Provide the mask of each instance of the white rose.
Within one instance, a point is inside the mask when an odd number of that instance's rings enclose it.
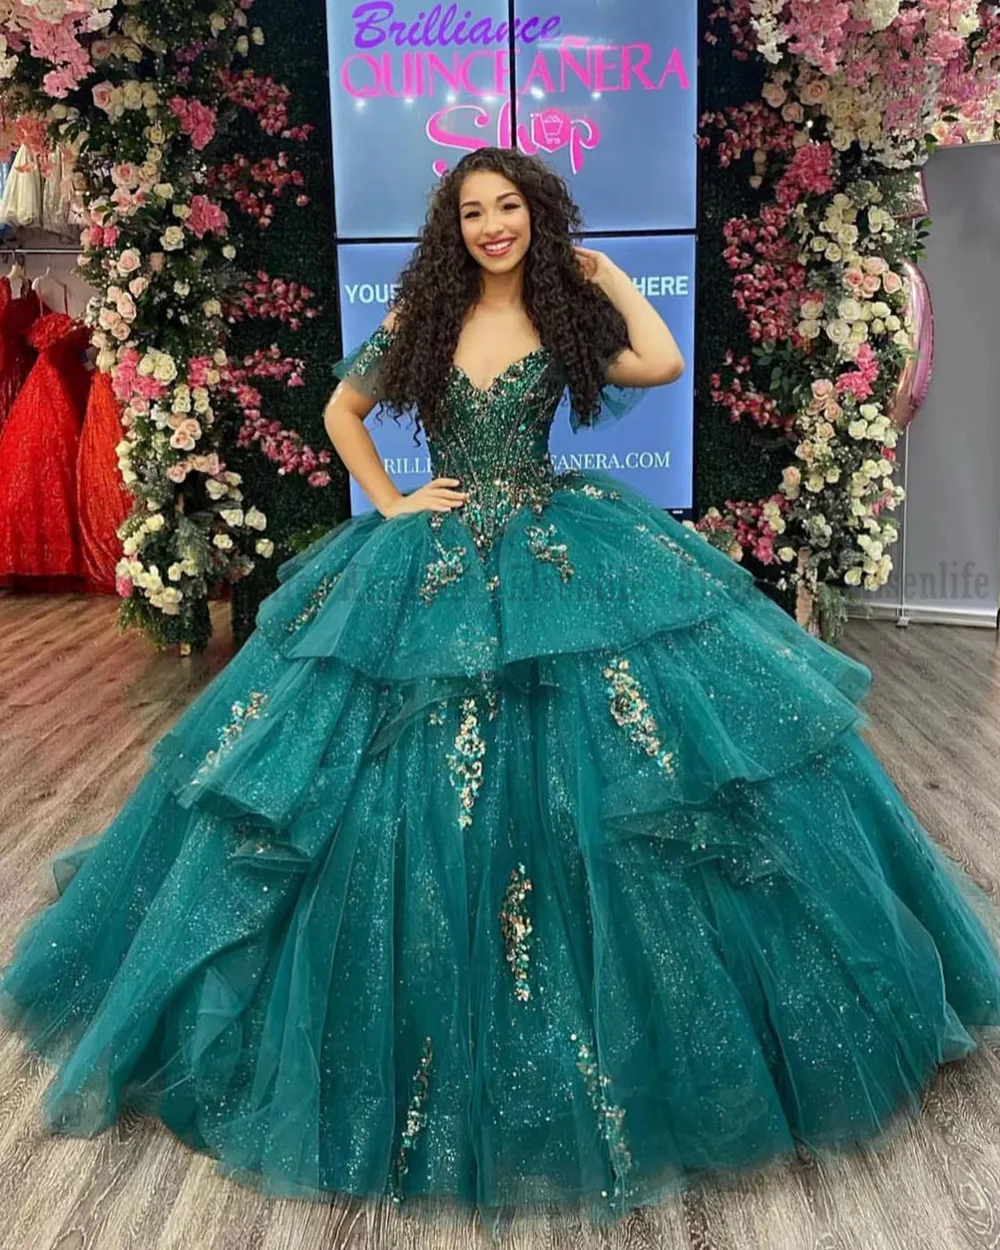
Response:
[[[837,319],[826,324],[826,334],[833,343],[838,344],[846,343],[850,336],[850,328],[845,321]]]
[[[179,250],[184,247],[185,238],[183,228],[179,226],[170,226],[162,233],[160,241],[161,245],[165,251]]]
[[[844,576],[844,580],[847,585],[855,586],[860,585],[862,578],[862,572],[860,567],[855,566],[847,570]]]
[[[853,420],[848,427],[848,432],[851,437],[857,439],[868,437],[868,426],[866,422],[862,420]]]
[[[272,540],[265,538],[256,540],[255,549],[258,554],[265,558],[269,558],[273,555],[274,547]]]
[[[165,524],[165,519],[161,512],[155,512],[146,519],[145,524],[146,529],[153,533],[163,529]]]
[[[245,514],[245,524],[250,528],[262,531],[266,529],[267,525],[267,519],[265,515],[255,507],[252,506]]]
[[[218,548],[224,550],[230,550],[233,546],[233,540],[228,534],[220,533],[213,536],[213,544]]]
[[[840,319],[849,322],[856,322],[862,317],[862,309],[860,304],[855,298],[846,298],[841,300],[838,306],[838,315]]]
[[[177,376],[177,367],[173,358],[169,355],[165,353],[160,353],[156,359],[153,371],[153,377],[160,382],[167,383],[174,381]]]

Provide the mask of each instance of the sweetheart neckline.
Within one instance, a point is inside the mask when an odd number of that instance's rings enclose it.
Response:
[[[464,379],[472,390],[482,395],[488,395],[499,382],[507,377],[515,367],[523,364],[540,354],[547,353],[548,349],[541,345],[513,361],[494,377],[485,388],[480,387],[475,384],[464,368],[453,362],[451,366],[453,371]]]

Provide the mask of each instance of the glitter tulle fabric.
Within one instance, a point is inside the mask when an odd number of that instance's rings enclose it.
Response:
[[[450,377],[451,421],[431,442],[433,475],[460,476],[473,498],[458,512],[356,516],[285,564],[248,643],[152,750],[149,770],[107,830],[52,862],[61,897],[27,924],[0,986],[3,1014],[58,1070],[44,1097],[48,1125],[69,1134],[98,1134],[128,1105],[158,1114],[185,1142],[216,1157],[223,1172],[273,1195],[319,1198],[328,1191],[401,1201],[433,1196],[486,1208],[573,1206],[601,1224],[707,1170],[741,1168],[805,1144],[817,1149],[869,1137],[915,1103],[936,1066],[973,1050],[971,1028],[1000,1021],[1000,967],[975,890],[933,846],[861,737],[869,670],[801,630],[732,563],[639,494],[602,473],[553,474],[546,444],[562,381],[545,351],[537,351],[480,391],[456,368]],[[339,372],[377,398],[381,330]],[[628,399],[610,389],[600,420],[622,415]]]
[[[27,332],[28,342],[39,354],[11,409],[0,440],[0,585],[35,590],[82,589],[76,474],[80,435],[90,380],[82,355],[90,339],[87,327],[63,313],[49,313],[37,319]]]
[[[38,295],[30,288],[22,295],[14,298],[9,277],[2,277],[0,281],[0,435],[2,433],[11,409],[29,374],[35,358],[35,351],[26,338],[26,332],[43,311]]]
[[[81,564],[87,590],[91,593],[114,594],[116,566],[123,554],[123,545],[117,531],[131,510],[133,502],[123,483],[118,467],[117,446],[125,436],[119,402],[114,393],[110,375],[96,371],[91,387],[82,431],[76,468]]]

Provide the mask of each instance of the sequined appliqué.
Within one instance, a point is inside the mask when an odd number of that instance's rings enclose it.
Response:
[[[392,341],[392,333],[383,326],[379,326],[359,351],[350,364],[347,377],[356,376],[360,378],[365,378],[379,362]]]
[[[643,523],[638,523],[636,527],[637,532],[650,535],[651,539],[670,552],[687,565],[698,568],[702,578],[725,590],[729,589],[724,581],[706,569],[699,567],[698,562],[692,553],[686,549],[668,534],[661,532],[653,532]]]
[[[606,689],[609,697],[611,714],[616,723],[628,730],[629,738],[643,749],[650,757],[654,758],[661,769],[669,775],[674,775],[673,761],[674,753],[662,750],[658,726],[649,709],[648,703],[630,669],[628,658],[616,657],[602,671],[608,682]]]
[[[583,481],[581,476],[576,470],[571,470],[557,477],[557,483],[561,489],[573,494],[582,494],[590,498],[616,501],[621,499],[621,494],[618,490],[602,487],[593,482]]]
[[[465,570],[462,558],[466,553],[466,547],[462,546],[447,548],[441,542],[436,540],[436,545],[440,554],[439,559],[430,562],[427,566],[424,580],[419,590],[420,595],[424,603],[429,605],[440,590],[448,584],[459,579]]]
[[[623,1199],[627,1192],[627,1177],[632,1165],[632,1158],[626,1142],[623,1125],[625,1110],[610,1103],[606,1095],[611,1078],[601,1072],[596,1057],[596,1048],[573,1032],[569,1039],[576,1044],[577,1056],[577,1066],[584,1079],[584,1085],[592,1107],[597,1114],[601,1133],[607,1145],[614,1177],[614,1198]],[[602,1191],[602,1196],[607,1196],[606,1192]]]
[[[287,633],[293,633],[312,620],[320,610],[330,592],[336,584],[340,575],[325,575],[310,594],[302,610],[286,626]]]
[[[525,532],[531,554],[539,560],[553,563],[557,568],[563,581],[568,581],[575,571],[568,557],[566,544],[555,541],[556,533],[555,526],[551,524],[545,528],[535,525],[526,527]]]
[[[428,1036],[424,1041],[421,1059],[412,1079],[410,1096],[405,1123],[389,1182],[389,1190],[392,1200],[397,1204],[403,1201],[403,1179],[408,1170],[408,1158],[418,1137],[426,1122],[426,1105],[429,1089],[430,1072],[433,1058],[432,1039]]]
[[[527,507],[539,518],[551,497],[555,475],[546,441],[564,384],[545,349],[539,349],[511,365],[485,391],[475,387],[460,370],[454,369],[450,378],[449,417],[443,428],[429,440],[433,475],[459,478],[469,498],[454,512],[467,526],[476,551],[482,559],[514,513]]]
[[[530,961],[529,940],[533,927],[527,912],[527,897],[533,888],[531,880],[527,877],[525,865],[521,863],[512,870],[500,914],[501,930],[506,949],[506,959],[514,978],[514,996],[520,1001],[527,1001],[530,997],[528,974]]]
[[[448,753],[447,760],[452,784],[460,787],[460,812],[458,820],[460,828],[466,828],[472,824],[474,804],[483,779],[483,757],[485,753],[485,741],[481,732],[477,701],[474,695],[461,700],[461,719],[453,751]]]
[[[221,730],[219,747],[208,752],[197,774],[192,780],[192,784],[197,784],[201,776],[214,768],[242,734],[249,720],[259,718],[268,700],[269,695],[256,691],[252,691],[246,704],[239,702],[234,703],[231,708],[232,718]]]

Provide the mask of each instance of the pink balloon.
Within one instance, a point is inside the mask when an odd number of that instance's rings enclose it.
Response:
[[[892,418],[901,430],[910,423],[925,400],[931,382],[934,346],[934,320],[930,292],[924,277],[916,265],[908,261],[903,266],[908,300],[912,322],[912,327],[908,349],[916,355],[907,359],[900,377],[893,403]]]

